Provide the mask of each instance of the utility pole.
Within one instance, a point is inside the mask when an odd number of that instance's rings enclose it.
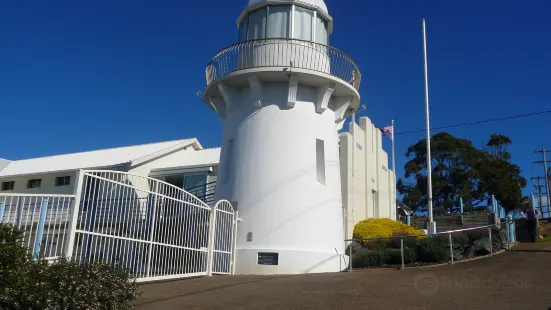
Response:
[[[541,151],[533,151],[536,153],[541,153],[544,160],[535,162],[533,163],[543,163],[544,169],[544,175],[546,187],[546,194],[548,210],[549,210],[549,206],[551,205],[551,185],[549,182],[549,173],[547,163],[551,161],[548,161],[546,155],[547,152],[551,152],[551,151],[547,151],[544,146],[543,145]]]
[[[539,176],[537,177],[532,177],[531,179],[532,181],[537,180],[537,185],[534,185],[534,188],[535,186],[538,201],[538,205],[541,212],[542,204],[542,198],[541,200],[542,195],[542,191],[541,189],[545,186],[541,184],[540,180],[545,179],[544,177]],[[534,207],[535,209],[535,206]]]

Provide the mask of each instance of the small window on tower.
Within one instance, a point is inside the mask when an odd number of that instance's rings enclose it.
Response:
[[[326,180],[325,175],[325,158],[324,141],[319,139],[316,139],[316,159],[317,177],[317,181],[322,184],[325,185]]]

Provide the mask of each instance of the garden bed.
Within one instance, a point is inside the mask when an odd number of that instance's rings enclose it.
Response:
[[[488,255],[507,248],[508,241],[506,232],[500,228],[493,227],[490,240],[489,228],[484,228],[452,233],[451,238],[452,243],[450,252],[450,234],[443,234],[431,236],[412,235],[408,236],[398,233],[394,236],[365,240],[357,240],[347,247],[346,254],[352,256],[352,269],[372,269],[389,268],[398,269],[402,267],[402,251],[403,253],[405,267],[421,267],[451,262],[451,255],[455,261],[460,261]]]

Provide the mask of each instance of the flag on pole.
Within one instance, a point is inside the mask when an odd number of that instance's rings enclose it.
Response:
[[[393,140],[393,134],[394,130],[393,126],[385,126],[387,127],[380,128],[380,129],[385,136],[391,140]]]

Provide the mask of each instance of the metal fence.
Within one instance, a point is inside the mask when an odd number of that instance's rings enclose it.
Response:
[[[48,259],[54,259],[66,253],[68,242],[70,235],[70,228],[69,224],[71,212],[70,211],[74,204],[75,199],[75,195],[36,195],[28,194],[24,195],[14,194],[6,194],[2,193],[0,196],[0,222],[10,224],[16,228],[23,231],[22,245],[28,248],[31,255],[36,258],[41,257]]]
[[[228,74],[240,70],[264,67],[279,67],[307,69],[332,75],[352,85],[355,89],[359,90],[361,81],[361,73],[353,60],[343,52],[333,47],[312,42],[295,39],[277,38],[270,38],[241,42],[227,47],[218,53],[207,66],[206,73],[207,85]]]
[[[499,224],[468,228],[450,231],[442,232],[430,235],[408,235],[345,240],[347,247],[345,254],[349,256],[349,270],[352,271],[354,267],[354,259],[367,253],[379,250],[386,250],[393,251],[396,255],[390,264],[385,264],[403,269],[410,264],[420,263],[408,261],[409,251],[416,247],[419,247],[420,240],[431,238],[439,238],[445,246],[447,251],[446,259],[437,262],[439,263],[447,262],[453,265],[456,261],[471,258],[478,255],[474,252],[467,254],[464,249],[458,250],[465,246],[465,240],[461,240],[458,236],[462,235],[465,238],[472,238],[465,235],[474,235],[477,240],[483,240],[478,244],[483,246],[486,244],[487,255],[494,255],[496,248],[510,250],[511,244],[515,242],[516,238],[516,234],[514,228],[514,220],[509,219]],[[467,246],[472,248],[470,251],[475,251],[477,247],[471,244]],[[354,249],[353,244],[360,248]]]
[[[215,207],[210,207],[200,199],[181,189],[159,180],[123,172],[109,171],[80,171],[77,178],[79,185],[74,195],[52,195],[0,194],[0,218],[2,222],[11,224],[24,232],[23,245],[27,247],[36,260],[40,257],[51,260],[64,256],[80,262],[102,262],[121,266],[129,271],[139,282],[207,275],[214,273],[233,274],[233,257],[235,242],[236,217],[231,202],[219,201]]]

